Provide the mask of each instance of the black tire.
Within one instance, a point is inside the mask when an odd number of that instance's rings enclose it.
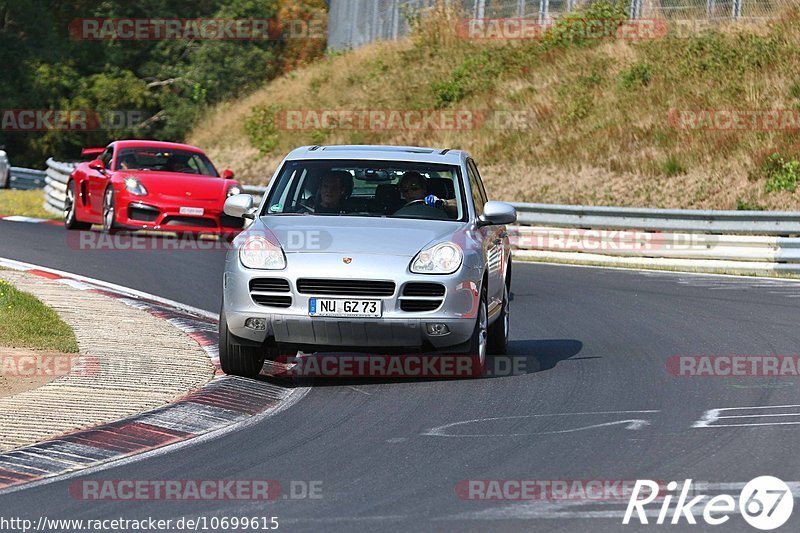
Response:
[[[103,200],[102,222],[103,228],[103,232],[111,234],[116,233],[118,229],[115,222],[116,218],[116,207],[113,187],[109,186],[104,193]]]
[[[469,344],[468,353],[471,363],[471,373],[472,377],[480,377],[484,375],[486,370],[488,352],[487,331],[488,312],[486,280],[484,279],[481,290],[478,313],[477,311],[476,322],[471,339]]]
[[[488,355],[506,355],[508,348],[508,342],[510,326],[510,270],[509,268],[507,278],[504,284],[504,289],[502,307],[500,314],[493,324],[488,329]]]
[[[265,362],[266,355],[260,347],[246,345],[238,342],[238,338],[229,332],[224,309],[220,313],[219,326],[219,355],[221,368],[225,374],[251,378],[258,376]]]
[[[67,230],[87,230],[91,228],[91,224],[79,221],[77,218],[77,209],[76,205],[77,201],[77,196],[75,182],[70,180],[67,186],[67,189],[63,217],[64,215],[64,225]]]

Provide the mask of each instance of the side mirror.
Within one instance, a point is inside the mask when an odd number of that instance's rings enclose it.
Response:
[[[233,171],[229,169],[224,169],[222,175],[223,179],[233,179],[234,177],[234,173]]]
[[[253,211],[254,204],[252,196],[249,194],[238,194],[228,198],[225,202],[224,207],[224,211],[226,215],[237,218],[254,219],[255,215]]]
[[[89,168],[100,172],[103,173],[105,172],[105,167],[101,159],[95,159],[88,164]]]
[[[478,226],[500,225],[511,224],[517,220],[517,214],[514,207],[508,203],[496,201],[489,201],[484,206],[483,214],[478,218]]]

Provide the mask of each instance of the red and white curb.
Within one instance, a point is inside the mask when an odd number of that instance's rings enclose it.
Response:
[[[17,449],[0,455],[0,494],[68,475],[93,471],[116,462],[157,451],[168,451],[168,447],[180,446],[200,437],[209,438],[236,430],[243,425],[271,416],[295,403],[308,392],[308,388],[286,388],[264,382],[223,375],[219,368],[217,345],[217,315],[145,293],[98,280],[12,260],[0,258],[0,266],[29,273],[67,284],[77,289],[101,293],[169,321],[196,341],[209,355],[217,370],[217,376],[203,387],[170,404],[121,420],[70,433],[54,439]],[[280,373],[284,368],[275,368],[275,373]]]

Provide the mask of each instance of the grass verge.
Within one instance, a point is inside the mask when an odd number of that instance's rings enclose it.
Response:
[[[32,295],[18,290],[7,281],[0,279],[0,346],[38,350],[50,350],[65,353],[78,353],[78,344],[73,331],[67,324],[63,322],[54,310],[48,307]]]
[[[42,206],[44,199],[44,194],[42,190],[0,190],[0,215],[14,215],[25,216],[48,219],[56,219],[60,217],[44,210]]]

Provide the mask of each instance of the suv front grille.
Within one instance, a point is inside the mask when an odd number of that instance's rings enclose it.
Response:
[[[297,282],[297,289],[299,293],[308,294],[338,296],[353,296],[382,297],[393,296],[395,289],[395,283],[390,281],[358,280],[340,280],[300,278]]]
[[[249,286],[251,291],[282,292],[290,292],[290,286],[288,280],[277,278],[256,278],[251,280]]]
[[[400,305],[402,311],[409,312],[424,312],[436,310],[441,306],[443,300],[436,300],[416,299],[410,300],[401,300]]]
[[[256,303],[263,306],[274,307],[287,308],[292,305],[292,297],[290,296],[273,295],[257,294],[253,294],[252,297],[255,302]]]
[[[406,284],[403,290],[403,296],[420,297],[443,297],[445,293],[445,287],[438,283],[433,283],[415,282]]]
[[[400,300],[400,310],[407,312],[426,312],[433,311],[439,308],[443,303],[446,291],[445,286],[439,283],[425,282],[412,282],[406,284],[403,288]]]
[[[256,304],[264,306],[272,307],[289,308],[292,304],[292,295],[279,293],[290,293],[290,286],[288,280],[277,278],[255,278],[250,281],[249,286],[251,297]]]

